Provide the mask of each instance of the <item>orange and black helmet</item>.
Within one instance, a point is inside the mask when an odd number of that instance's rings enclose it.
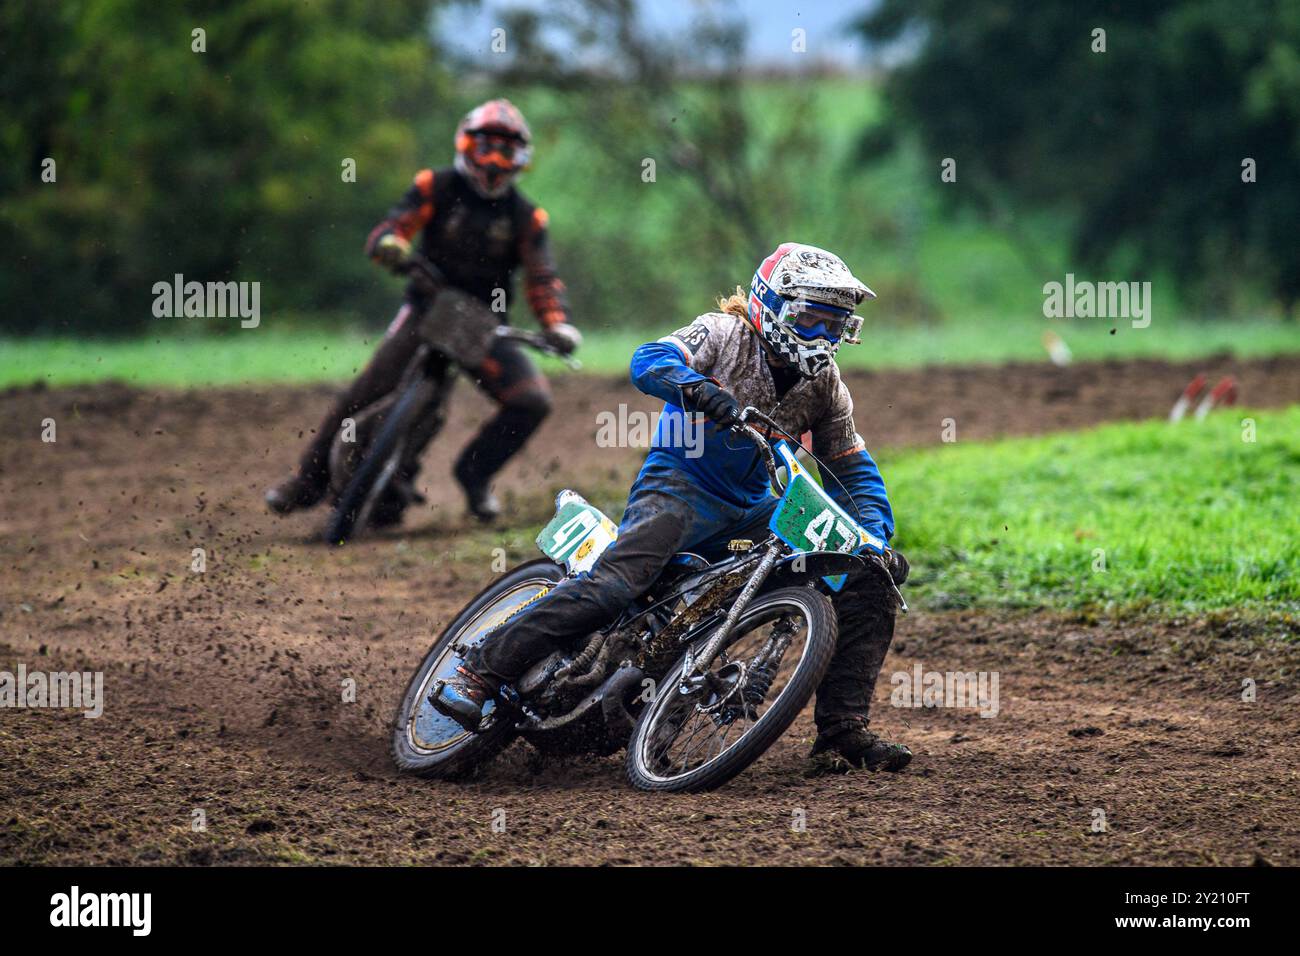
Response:
[[[531,153],[531,132],[520,111],[508,100],[503,98],[489,101],[470,111],[458,125],[455,137],[455,167],[479,193],[488,198],[499,197],[508,190],[515,176],[527,166]]]

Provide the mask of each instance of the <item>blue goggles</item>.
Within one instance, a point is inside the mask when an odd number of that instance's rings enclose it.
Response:
[[[782,307],[780,319],[788,323],[799,337],[808,340],[825,339],[837,344],[842,339],[851,344],[858,344],[857,336],[863,321],[850,310],[804,300],[787,300]]]

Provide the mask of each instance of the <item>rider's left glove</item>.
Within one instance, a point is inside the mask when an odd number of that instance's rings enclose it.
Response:
[[[579,331],[572,325],[566,322],[558,322],[544,330],[543,335],[547,343],[561,355],[566,356],[571,354],[582,344],[582,337]]]
[[[739,402],[729,391],[710,381],[703,381],[695,385],[689,396],[689,401],[693,410],[701,413],[724,428],[734,425],[740,418],[742,407]]]
[[[389,269],[395,269],[406,263],[411,251],[411,245],[408,241],[393,233],[383,236],[376,245],[373,254],[375,261]]]

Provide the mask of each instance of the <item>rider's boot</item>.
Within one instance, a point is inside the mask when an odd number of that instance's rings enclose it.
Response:
[[[302,508],[308,508],[318,503],[324,496],[327,489],[327,482],[308,480],[298,473],[269,488],[265,494],[265,499],[269,509],[278,514],[285,515]]]
[[[370,516],[370,525],[375,528],[393,527],[400,524],[406,509],[412,505],[427,504],[427,499],[415,487],[411,480],[404,477],[397,477],[393,481],[384,497],[377,503]]]
[[[501,504],[491,490],[491,480],[520,449],[549,413],[551,406],[550,396],[543,386],[534,383],[532,387],[510,397],[462,451],[454,468],[454,473],[465,493],[470,514],[484,523],[492,522],[501,512]]]
[[[903,770],[912,760],[912,752],[904,745],[885,741],[861,723],[830,734],[819,734],[810,755],[810,773],[856,769],[881,770],[896,772]]]
[[[487,700],[495,696],[499,689],[499,683],[481,675],[461,663],[451,678],[438,681],[428,699],[435,710],[454,720],[469,732],[477,729],[483,717],[483,708]]]
[[[396,495],[387,495],[377,503],[372,510],[369,519],[370,526],[375,529],[394,527],[401,524],[408,503],[402,498]]]
[[[482,522],[490,523],[500,515],[502,509],[499,499],[491,492],[490,483],[477,481],[469,475],[463,462],[458,464],[455,470],[455,478],[465,492],[469,513]]]

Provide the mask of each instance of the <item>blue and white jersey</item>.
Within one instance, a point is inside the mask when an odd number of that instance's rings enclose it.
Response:
[[[693,487],[731,507],[751,508],[769,494],[768,477],[757,450],[749,440],[684,411],[681,387],[709,379],[730,391],[744,407],[751,405],[770,415],[788,434],[798,437],[811,432],[813,452],[845,487],[827,478],[824,485],[833,498],[872,535],[887,542],[893,535],[894,522],[884,483],[855,426],[852,400],[835,364],[811,379],[801,378],[780,397],[761,342],[746,320],[724,313],[709,313],[662,339],[641,346],[632,354],[631,379],[637,389],[666,401],[651,448],[637,481],[642,485],[658,477],[683,476]],[[707,501],[695,500],[695,507],[707,507]]]

